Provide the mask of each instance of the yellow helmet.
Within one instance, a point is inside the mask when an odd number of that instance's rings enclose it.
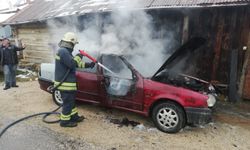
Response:
[[[68,33],[64,34],[64,36],[62,40],[62,41],[69,42],[73,43],[74,45],[77,44],[78,44],[78,40],[76,35],[74,34],[76,33],[70,32],[66,32]]]

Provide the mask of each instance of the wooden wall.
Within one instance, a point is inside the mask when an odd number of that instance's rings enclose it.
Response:
[[[198,76],[202,77],[208,80],[213,80],[217,82],[230,85],[233,77],[236,81],[234,84],[241,95],[242,90],[243,92],[243,99],[245,94],[250,92],[250,87],[248,91],[242,86],[246,87],[250,84],[249,80],[244,83],[242,76],[248,75],[242,73],[243,65],[246,60],[245,54],[247,50],[243,50],[244,45],[250,50],[249,40],[250,24],[250,6],[239,6],[237,7],[231,7],[209,8],[205,8],[195,9],[191,11],[187,14],[190,20],[189,25],[189,38],[195,36],[200,36],[205,37],[208,41],[205,47],[203,47],[203,54],[198,61],[198,68],[200,68],[198,72]],[[236,67],[232,69],[232,64],[233,60],[237,62]],[[231,76],[232,71],[236,73],[236,78]],[[250,94],[247,94],[248,98],[250,98]],[[235,56],[235,50],[238,53]]]
[[[250,68],[248,68],[242,76],[246,76],[246,80],[242,79],[241,78],[242,74],[243,65],[246,60],[245,53],[247,51],[243,51],[243,46],[247,46],[248,50],[250,49],[249,41],[250,23],[250,6],[242,6],[237,7],[200,8],[188,9],[182,9],[167,10],[174,13],[172,13],[176,21],[183,25],[183,32],[176,32],[179,34],[177,39],[179,40],[177,45],[181,42],[196,36],[207,38],[207,43],[203,48],[203,50],[200,56],[196,57],[198,64],[193,67],[197,67],[196,76],[209,81],[214,80],[224,84],[229,84],[230,78],[230,62],[232,50],[238,50],[237,85],[238,89],[243,90],[243,98],[250,98],[250,88],[247,90],[248,85],[250,85]],[[33,24],[28,24],[13,26],[15,37],[22,40],[28,46],[24,52],[24,57],[23,61],[35,63],[53,62],[55,51],[51,45],[50,38],[51,37],[45,23],[31,23]],[[163,9],[152,13],[159,20],[167,20],[172,16]],[[166,25],[166,22],[162,21],[158,22]],[[241,80],[243,81],[240,86]],[[240,89],[242,85],[243,89]]]
[[[249,38],[246,51],[244,65],[243,64],[242,74],[241,83],[242,81],[241,89],[241,93],[240,93],[242,97],[242,98],[247,99],[249,100],[250,98],[250,31],[249,34],[248,38],[249,36]]]
[[[23,52],[23,57],[22,61],[24,62],[39,63],[52,62],[54,59],[54,53],[52,48],[50,45],[50,37],[49,32],[45,25],[41,23],[39,24],[28,24],[16,26],[15,25],[13,29],[14,37],[26,44],[26,48]]]

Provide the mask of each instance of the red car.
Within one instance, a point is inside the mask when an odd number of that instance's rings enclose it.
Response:
[[[183,56],[198,48],[204,41],[200,39],[194,39],[185,44],[174,53],[162,66],[155,74],[152,78],[145,78],[127,61],[126,57],[121,56],[104,54],[99,57],[98,61],[105,65],[105,66],[117,74],[114,76],[99,66],[96,65],[94,69],[79,69],[76,74],[78,83],[77,100],[99,104],[104,106],[116,108],[130,111],[151,117],[156,127],[163,132],[172,133],[176,133],[186,125],[189,124],[203,124],[208,123],[211,119],[211,111],[210,107],[213,107],[215,103],[215,97],[208,93],[213,90],[213,86],[204,81],[181,74],[176,75],[174,79],[170,78],[168,70],[170,68]],[[53,64],[51,68],[42,63],[39,80],[40,88],[45,91],[53,82],[53,77],[48,78],[48,74],[53,74]],[[62,104],[62,101],[60,97],[60,91],[55,91],[53,94],[53,99],[56,104]]]

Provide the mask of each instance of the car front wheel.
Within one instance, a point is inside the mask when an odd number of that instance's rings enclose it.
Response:
[[[165,102],[157,105],[153,108],[152,117],[154,123],[157,128],[162,131],[168,133],[175,133],[181,130],[185,123],[185,116],[183,110],[177,104],[170,102]]]
[[[55,90],[53,93],[53,100],[55,103],[56,104],[59,106],[61,106],[63,104],[63,100],[62,100],[60,91],[59,90]]]

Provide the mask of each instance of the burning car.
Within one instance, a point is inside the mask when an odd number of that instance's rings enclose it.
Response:
[[[173,77],[169,72],[174,65],[176,63],[180,60],[182,56],[192,52],[204,43],[204,39],[194,39],[188,42],[175,51],[151,78],[147,78],[141,75],[129,62],[126,57],[112,54],[103,54],[98,58],[98,62],[100,62],[115,73],[117,75],[113,75],[99,66],[96,65],[94,69],[78,69],[76,73],[78,86],[76,100],[99,104],[108,107],[116,108],[134,112],[142,115],[151,117],[156,127],[163,132],[172,133],[176,133],[188,124],[203,124],[208,123],[211,119],[211,107],[213,107],[215,103],[214,90],[213,86],[207,82],[184,74],[179,74]],[[47,88],[53,84],[53,64],[42,64],[39,79],[40,88],[47,92]],[[60,91],[57,90],[52,93],[54,102],[61,105],[62,101],[60,95]]]

